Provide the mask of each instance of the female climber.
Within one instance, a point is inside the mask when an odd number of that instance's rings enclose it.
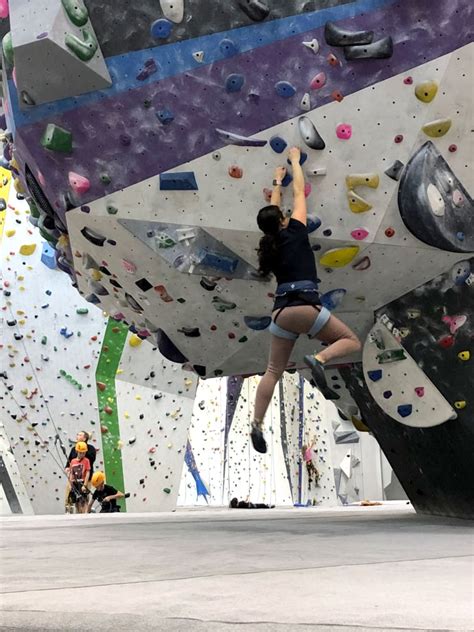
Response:
[[[307,233],[307,213],[303,170],[300,165],[301,153],[299,148],[294,147],[288,152],[293,174],[293,207],[291,218],[285,217],[280,209],[282,180],[286,174],[284,166],[276,169],[270,205],[263,208],[258,213],[257,222],[260,229],[264,234],[260,241],[258,250],[259,270],[262,275],[275,274],[277,285],[270,329],[271,345],[267,369],[258,386],[251,432],[252,443],[255,450],[265,454],[267,447],[263,432],[263,421],[275,387],[288,364],[294,345],[300,334],[307,334],[309,338],[315,338],[329,345],[317,354],[304,356],[304,361],[310,367],[314,382],[326,399],[339,399],[338,395],[329,388],[324,373],[324,365],[328,362],[359,350],[361,346],[358,338],[348,327],[323,307],[319,299],[317,274],[314,256]]]

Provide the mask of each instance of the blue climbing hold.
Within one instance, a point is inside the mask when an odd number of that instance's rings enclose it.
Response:
[[[388,390],[386,391],[384,391],[383,396],[386,399],[390,399],[388,398],[392,397],[392,391]]]
[[[465,236],[464,232],[458,232],[457,231],[456,236],[459,241],[464,241],[465,237]]]
[[[247,327],[253,330],[258,331],[265,330],[270,326],[272,318],[268,316],[261,317],[245,316],[244,321]]]
[[[221,272],[232,274],[234,273],[239,263],[238,259],[234,259],[225,255],[215,252],[207,250],[203,250],[198,254],[199,265],[209,268],[212,268]]]
[[[341,303],[343,299],[347,292],[345,289],[338,289],[332,290],[320,296],[320,298],[322,305],[331,311],[337,308]]]
[[[59,333],[64,337],[67,339],[73,336],[74,335],[73,332],[68,332],[67,327],[62,327],[64,328],[61,328]]]
[[[301,152],[300,156],[300,160],[299,162],[300,166],[304,164],[306,161],[308,157],[308,156],[305,152]],[[287,162],[290,166],[292,164],[288,158]]]
[[[50,246],[48,242],[43,242],[41,258],[41,262],[49,268],[53,270],[56,269],[56,265],[55,250]]]
[[[243,75],[237,74],[232,74],[227,77],[225,84],[226,91],[230,93],[236,92],[240,91],[244,84],[245,80]]]
[[[373,371],[368,371],[367,374],[368,376],[371,381],[375,382],[379,381],[382,377],[382,370],[371,370]]]
[[[406,417],[412,414],[412,405],[408,404],[405,405],[400,405],[397,407],[397,411],[401,417],[405,418]]]
[[[171,111],[167,109],[163,109],[155,113],[157,117],[163,125],[167,125],[171,123],[174,119],[174,115]]]
[[[307,219],[307,230],[308,234],[310,234],[314,232],[320,227],[322,222],[321,221],[319,217],[313,216],[315,217],[308,216]]]
[[[235,55],[239,52],[238,48],[234,42],[230,39],[225,38],[219,43],[219,48],[224,57],[228,58]]]
[[[296,90],[293,85],[286,81],[280,81],[275,84],[275,89],[278,96],[285,98],[290,98],[296,94]]]
[[[282,138],[278,136],[273,136],[270,140],[270,145],[273,150],[277,153],[283,153],[286,148],[287,148],[287,144],[285,140]]]
[[[176,172],[174,173],[166,173],[160,175],[160,190],[182,190],[186,191],[193,190],[198,190],[198,186],[195,177],[194,172]]]
[[[151,34],[153,38],[158,39],[164,39],[168,38],[172,30],[173,26],[172,22],[166,19],[162,18],[155,21],[151,26]]]
[[[288,173],[286,173],[286,174],[282,181],[282,185],[283,187],[287,187],[293,180],[293,177]]]

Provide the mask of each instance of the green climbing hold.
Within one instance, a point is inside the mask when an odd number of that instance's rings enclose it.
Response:
[[[73,24],[79,27],[83,26],[87,23],[88,19],[88,13],[87,9],[81,0],[62,0],[62,4],[66,13]]]
[[[81,29],[83,40],[71,33],[67,33],[65,39],[65,43],[69,50],[77,56],[81,61],[88,62],[93,58],[98,48],[98,43],[93,32],[87,29]]]
[[[31,197],[28,201],[31,217],[38,219],[40,216],[40,212],[36,204]]]
[[[77,308],[76,310],[76,314],[83,315],[88,314],[89,311],[88,308],[82,307],[84,308]]]
[[[378,364],[382,364],[401,361],[406,359],[405,352],[403,348],[398,349],[385,350],[381,353],[377,354]]]
[[[41,343],[42,345],[46,345],[47,343],[47,336],[43,336],[41,339]]]
[[[12,40],[11,32],[8,32],[3,38],[2,43],[3,53],[6,60],[9,66],[14,66],[14,54]]]
[[[248,341],[248,337],[246,336],[241,337],[238,341],[240,343],[244,343]]]
[[[117,214],[118,212],[118,208],[110,204],[108,204],[106,208],[108,214],[113,215]]]
[[[163,488],[163,492],[167,493],[165,494],[169,494],[171,493],[171,489],[166,487],[167,488]]]
[[[55,124],[48,124],[41,140],[42,146],[52,151],[66,153],[70,153],[72,150],[72,134],[68,131]]]
[[[104,173],[100,175],[100,179],[103,184],[110,184],[111,182],[111,178],[108,174]]]

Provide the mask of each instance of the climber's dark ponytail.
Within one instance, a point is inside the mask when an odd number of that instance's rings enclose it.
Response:
[[[268,276],[274,269],[276,262],[278,251],[278,236],[283,218],[280,208],[275,205],[269,205],[260,210],[257,217],[257,223],[259,227],[265,234],[260,240],[257,252],[259,261],[259,273],[263,276]]]

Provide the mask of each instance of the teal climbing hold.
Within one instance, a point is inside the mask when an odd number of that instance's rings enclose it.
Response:
[[[72,33],[66,33],[65,39],[65,43],[69,50],[75,54],[81,61],[88,62],[93,58],[98,48],[98,43],[93,32],[88,29],[81,29],[82,39]]]
[[[243,75],[237,74],[232,74],[227,77],[225,83],[225,87],[227,92],[231,93],[240,91],[244,84],[245,80]]]
[[[286,81],[280,81],[275,84],[275,89],[278,96],[285,98],[290,98],[296,94],[296,90],[294,86],[290,83]]]

